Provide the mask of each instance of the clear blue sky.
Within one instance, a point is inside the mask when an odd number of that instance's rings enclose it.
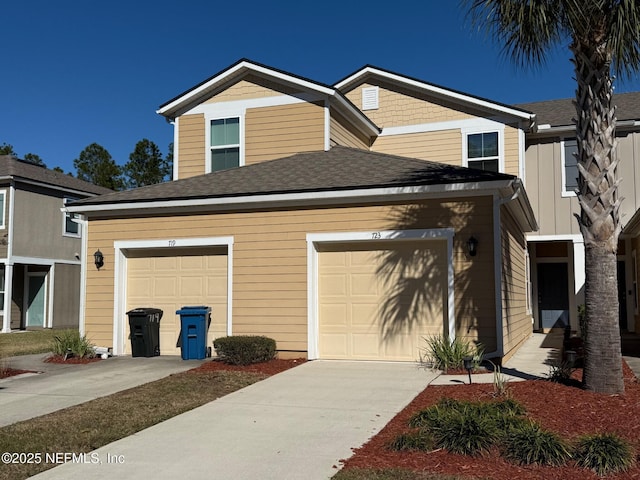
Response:
[[[3,2],[0,53],[3,67],[0,76],[0,143],[11,143],[20,157],[29,152],[40,155],[50,169],[56,166],[75,173],[72,162],[87,145],[96,142],[106,148],[118,164],[125,164],[137,141],[148,137],[165,153],[173,137],[172,127],[155,112],[160,105],[243,57],[331,85],[367,63],[433,83],[505,103],[515,103],[571,97],[575,89],[566,47],[558,50],[546,66],[535,71],[521,72],[500,55],[500,47],[469,28],[456,0],[336,1],[311,2],[288,0],[259,1],[175,0],[112,0],[106,3],[81,0],[22,0]],[[617,85],[618,92],[640,90],[640,78]]]

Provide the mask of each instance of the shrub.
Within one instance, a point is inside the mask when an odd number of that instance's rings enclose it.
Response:
[[[79,331],[75,330],[65,330],[53,337],[52,348],[52,352],[56,355],[65,355],[70,351],[75,357],[84,358],[91,358],[95,356],[94,345],[84,335],[80,335]]]
[[[430,430],[434,438],[437,447],[446,449],[453,453],[469,455],[475,455],[484,453],[498,440],[498,432],[493,421],[485,416],[477,416],[472,408],[466,408],[462,411],[448,411],[441,415],[438,422],[430,426]]]
[[[427,431],[420,429],[421,430],[416,430],[406,433],[401,434],[389,443],[388,447],[393,450],[400,451],[407,451],[416,450],[425,451],[432,450],[434,445],[434,440],[431,434]]]
[[[457,338],[451,341],[442,335],[432,336],[426,338],[427,345],[426,350],[426,360],[430,363],[432,367],[446,372],[450,369],[456,369],[463,368],[464,364],[464,357],[471,356],[474,360],[474,368],[477,368],[481,362],[484,349],[481,345],[474,347],[468,342]]]
[[[273,339],[263,336],[229,336],[215,339],[213,343],[214,348],[219,358],[225,363],[235,365],[246,365],[268,361],[274,358],[276,354],[276,343]]]
[[[557,434],[543,430],[538,424],[531,422],[522,422],[521,424],[514,426],[506,436],[504,443],[504,454],[506,458],[521,464],[535,464],[555,466],[561,465],[569,459],[571,455],[568,445]]]
[[[626,441],[614,434],[597,434],[582,437],[578,442],[576,449],[576,462],[582,467],[590,469],[602,476],[611,473],[627,470],[633,462],[634,457],[632,449]]]
[[[567,362],[563,361],[564,362],[557,363],[550,366],[550,371],[547,376],[550,381],[567,385],[571,383],[571,377],[573,369],[571,365]]]

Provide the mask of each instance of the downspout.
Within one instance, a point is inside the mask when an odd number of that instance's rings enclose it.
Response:
[[[88,222],[84,215],[80,215],[74,220],[80,224],[80,228],[82,233],[81,250],[80,254],[81,264],[80,292],[79,305],[79,332],[82,337],[86,334],[85,323],[86,288],[87,276],[87,261],[88,239]]]

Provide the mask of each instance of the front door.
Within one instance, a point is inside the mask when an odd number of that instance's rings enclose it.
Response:
[[[568,266],[567,263],[538,263],[538,292],[539,324],[542,329],[559,328],[563,328],[569,324]]]
[[[46,274],[42,273],[43,274],[28,274],[27,286],[28,290],[28,300],[26,312],[26,323],[27,327],[45,327],[46,299]]]

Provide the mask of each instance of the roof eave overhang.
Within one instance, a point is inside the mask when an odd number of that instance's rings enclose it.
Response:
[[[417,90],[430,93],[438,97],[447,99],[455,102],[473,106],[516,117],[521,120],[527,120],[532,126],[535,122],[535,114],[523,110],[510,107],[473,96],[451,90],[435,85],[423,82],[390,72],[373,67],[367,66],[334,85],[335,88],[341,91],[360,81],[369,76],[378,76],[395,83]]]
[[[272,194],[173,200],[159,200],[144,202],[135,202],[68,206],[66,211],[85,215],[89,217],[120,215],[124,216],[152,214],[163,214],[175,212],[210,212],[232,210],[263,210],[273,208],[304,206],[337,205],[364,203],[384,203],[404,201],[413,201],[420,199],[450,197],[466,197],[492,195],[498,192],[512,194],[514,179],[481,182],[372,188],[345,190],[331,190],[297,193]]]
[[[8,175],[6,176],[0,176],[0,182],[11,182],[20,183],[63,192],[86,197],[95,197],[103,194],[90,192],[83,190],[53,184],[45,182],[41,182],[17,175]]]
[[[548,124],[543,124],[537,126],[533,135],[537,137],[544,137],[575,134],[576,127],[575,124],[563,125],[557,125],[553,126]],[[624,120],[616,122],[616,130],[623,131],[638,129],[640,128],[640,120]]]
[[[517,178],[507,187],[501,191],[501,196],[510,212],[518,222],[523,232],[528,233],[538,231],[539,227],[534,212],[523,184],[521,180]]]

